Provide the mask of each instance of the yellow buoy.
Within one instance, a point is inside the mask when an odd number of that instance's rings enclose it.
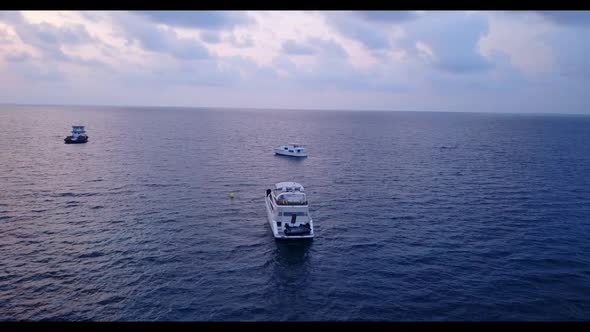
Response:
[[[234,198],[234,193],[230,193],[230,198]]]

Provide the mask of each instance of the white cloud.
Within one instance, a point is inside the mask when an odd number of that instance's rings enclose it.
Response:
[[[549,73],[555,69],[555,52],[551,48],[542,38],[555,29],[555,28],[534,14],[527,14],[523,13],[519,15],[502,13],[493,13],[487,16],[490,28],[488,34],[480,40],[479,46],[482,53],[488,57],[499,51],[509,55],[512,65],[530,75],[536,75]]]
[[[419,55],[421,59],[427,62],[432,62],[436,60],[435,54],[434,53],[431,47],[427,44],[420,41],[417,41],[415,45]]]

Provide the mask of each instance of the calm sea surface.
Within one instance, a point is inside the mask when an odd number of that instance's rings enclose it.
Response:
[[[0,106],[0,320],[196,320],[200,321],[395,320],[588,320],[590,316],[590,116],[441,113],[237,110],[212,109]],[[307,190],[316,237],[308,242],[284,242],[274,239],[265,216],[264,190],[281,181],[301,182]],[[290,141],[308,145],[309,157],[301,160],[273,155],[273,147]],[[74,124],[87,125],[89,143],[69,146],[62,141]]]

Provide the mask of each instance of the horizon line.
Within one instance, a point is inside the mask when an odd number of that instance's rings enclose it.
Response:
[[[438,110],[406,110],[384,109],[346,109],[324,108],[288,108],[280,107],[276,108],[262,107],[209,106],[186,106],[164,105],[126,105],[104,104],[60,104],[50,103],[46,104],[38,103],[12,103],[0,102],[0,106],[29,106],[78,107],[99,107],[130,108],[168,108],[191,109],[203,109],[244,110],[255,110],[270,111],[274,110],[283,111],[316,111],[339,112],[407,112],[430,113],[465,113],[488,114],[510,114],[543,115],[581,115],[590,116],[590,113],[570,113],[548,112],[516,112],[512,111],[506,112],[501,111],[497,112],[485,111],[460,111]]]

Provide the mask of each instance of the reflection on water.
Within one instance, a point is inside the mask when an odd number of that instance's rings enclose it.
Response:
[[[309,252],[311,247],[313,243],[313,239],[285,240],[276,239],[276,243],[277,247],[276,252],[278,265],[280,265],[289,268],[296,268],[301,266],[305,264],[309,256]]]
[[[276,240],[275,261],[273,274],[272,272],[273,295],[271,299],[271,303],[278,308],[289,308],[289,310],[279,312],[277,316],[277,320],[296,320],[306,316],[308,309],[307,293],[310,288],[311,280],[311,263],[310,265],[311,249],[313,242],[312,238],[294,241]]]
[[[295,162],[301,162],[307,159],[309,157],[296,157],[283,155],[277,154],[275,154],[275,157],[283,159],[288,160]]]
[[[276,257],[275,255],[276,266],[275,277],[278,283],[281,283],[281,286],[288,286],[297,288],[307,277],[309,273],[309,259],[311,250],[310,249],[313,243],[313,239],[304,239],[294,241],[276,240]]]

